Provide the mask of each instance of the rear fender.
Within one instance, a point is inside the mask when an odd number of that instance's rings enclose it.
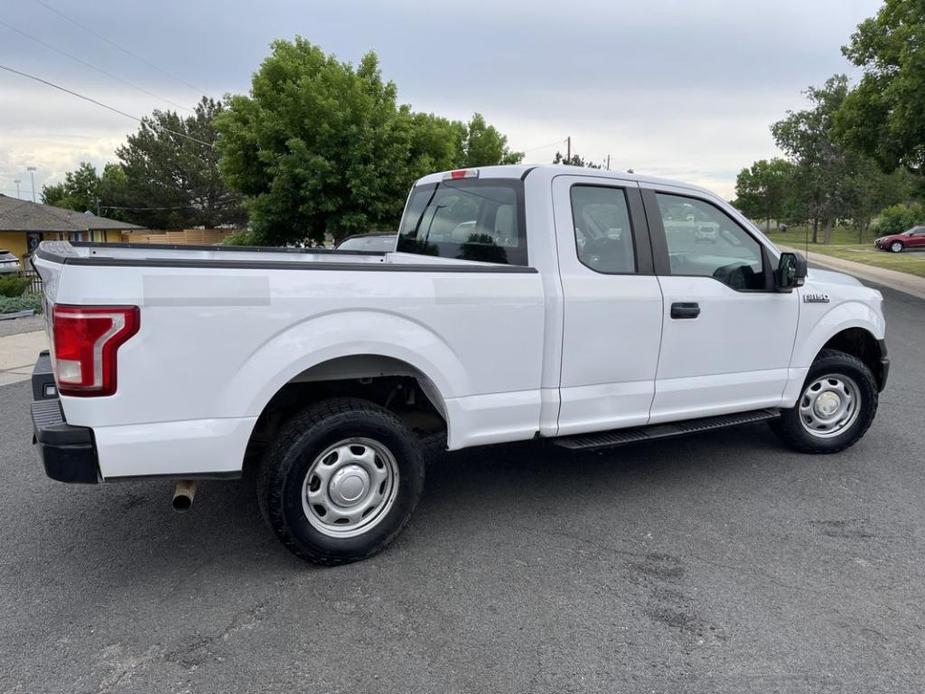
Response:
[[[348,356],[373,355],[396,359],[409,365],[429,379],[441,402],[434,404],[441,409],[446,399],[469,393],[469,381],[467,373],[459,359],[447,343],[431,329],[404,316],[382,311],[363,310],[339,311],[313,317],[274,336],[257,348],[234,376],[224,393],[223,402],[240,404],[248,416],[258,416],[277,392],[304,371],[324,362]]]

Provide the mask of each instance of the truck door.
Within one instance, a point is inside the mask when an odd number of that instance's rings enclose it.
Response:
[[[779,406],[788,377],[788,370],[799,314],[798,292],[780,293],[773,291],[772,257],[754,234],[712,201],[678,191],[642,189],[650,229],[655,268],[664,298],[662,340],[651,417],[652,423]]]
[[[564,175],[553,178],[553,203],[564,310],[564,328],[561,361],[558,435],[564,435],[646,424],[653,396],[662,325],[662,295],[653,270],[651,247],[638,183],[588,175]]]

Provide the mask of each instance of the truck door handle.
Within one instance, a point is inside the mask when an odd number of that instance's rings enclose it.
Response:
[[[694,302],[676,302],[671,305],[670,315],[672,319],[694,319],[698,317],[700,313],[700,308],[698,303]]]

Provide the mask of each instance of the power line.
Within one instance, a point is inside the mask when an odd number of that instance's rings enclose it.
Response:
[[[523,150],[521,153],[526,154],[530,152],[548,148],[557,145],[561,144],[566,141],[566,137],[548,144],[535,147]]]
[[[215,144],[204,141],[183,133],[170,129],[149,121],[144,121],[140,118],[99,101],[57,84],[31,74],[0,64],[0,69],[30,79],[71,95],[83,100],[140,123],[146,124],[154,130],[158,130],[213,148]]]
[[[201,94],[205,94],[207,90],[202,89],[167,71],[150,61],[115,42],[85,25],[56,8],[49,5],[42,0],[34,0],[40,5],[95,37],[105,42],[126,54],[138,60],[153,69]]]
[[[124,79],[81,58],[59,48],[15,27],[0,19],[0,24],[11,31],[31,40],[48,49],[66,57],[113,80],[117,81],[151,97],[158,99],[191,113],[193,110],[172,100],[150,91],[128,80]]]

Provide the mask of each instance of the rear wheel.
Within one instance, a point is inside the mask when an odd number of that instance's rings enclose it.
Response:
[[[835,350],[823,350],[809,370],[801,395],[794,408],[782,411],[780,419],[772,422],[772,428],[785,443],[798,451],[810,453],[834,453],[849,447],[862,437],[872,422],[878,406],[878,393],[873,375],[865,364],[855,357]]]
[[[903,251],[904,247],[903,243],[899,241],[894,241],[890,246],[890,250],[895,253],[899,253]]]
[[[365,559],[379,552],[391,543],[406,524],[416,506],[423,487],[424,465],[417,437],[393,413],[367,401],[349,398],[338,398],[318,403],[297,414],[286,423],[264,457],[257,482],[258,500],[266,520],[286,547],[299,557],[319,564],[334,565]]]

